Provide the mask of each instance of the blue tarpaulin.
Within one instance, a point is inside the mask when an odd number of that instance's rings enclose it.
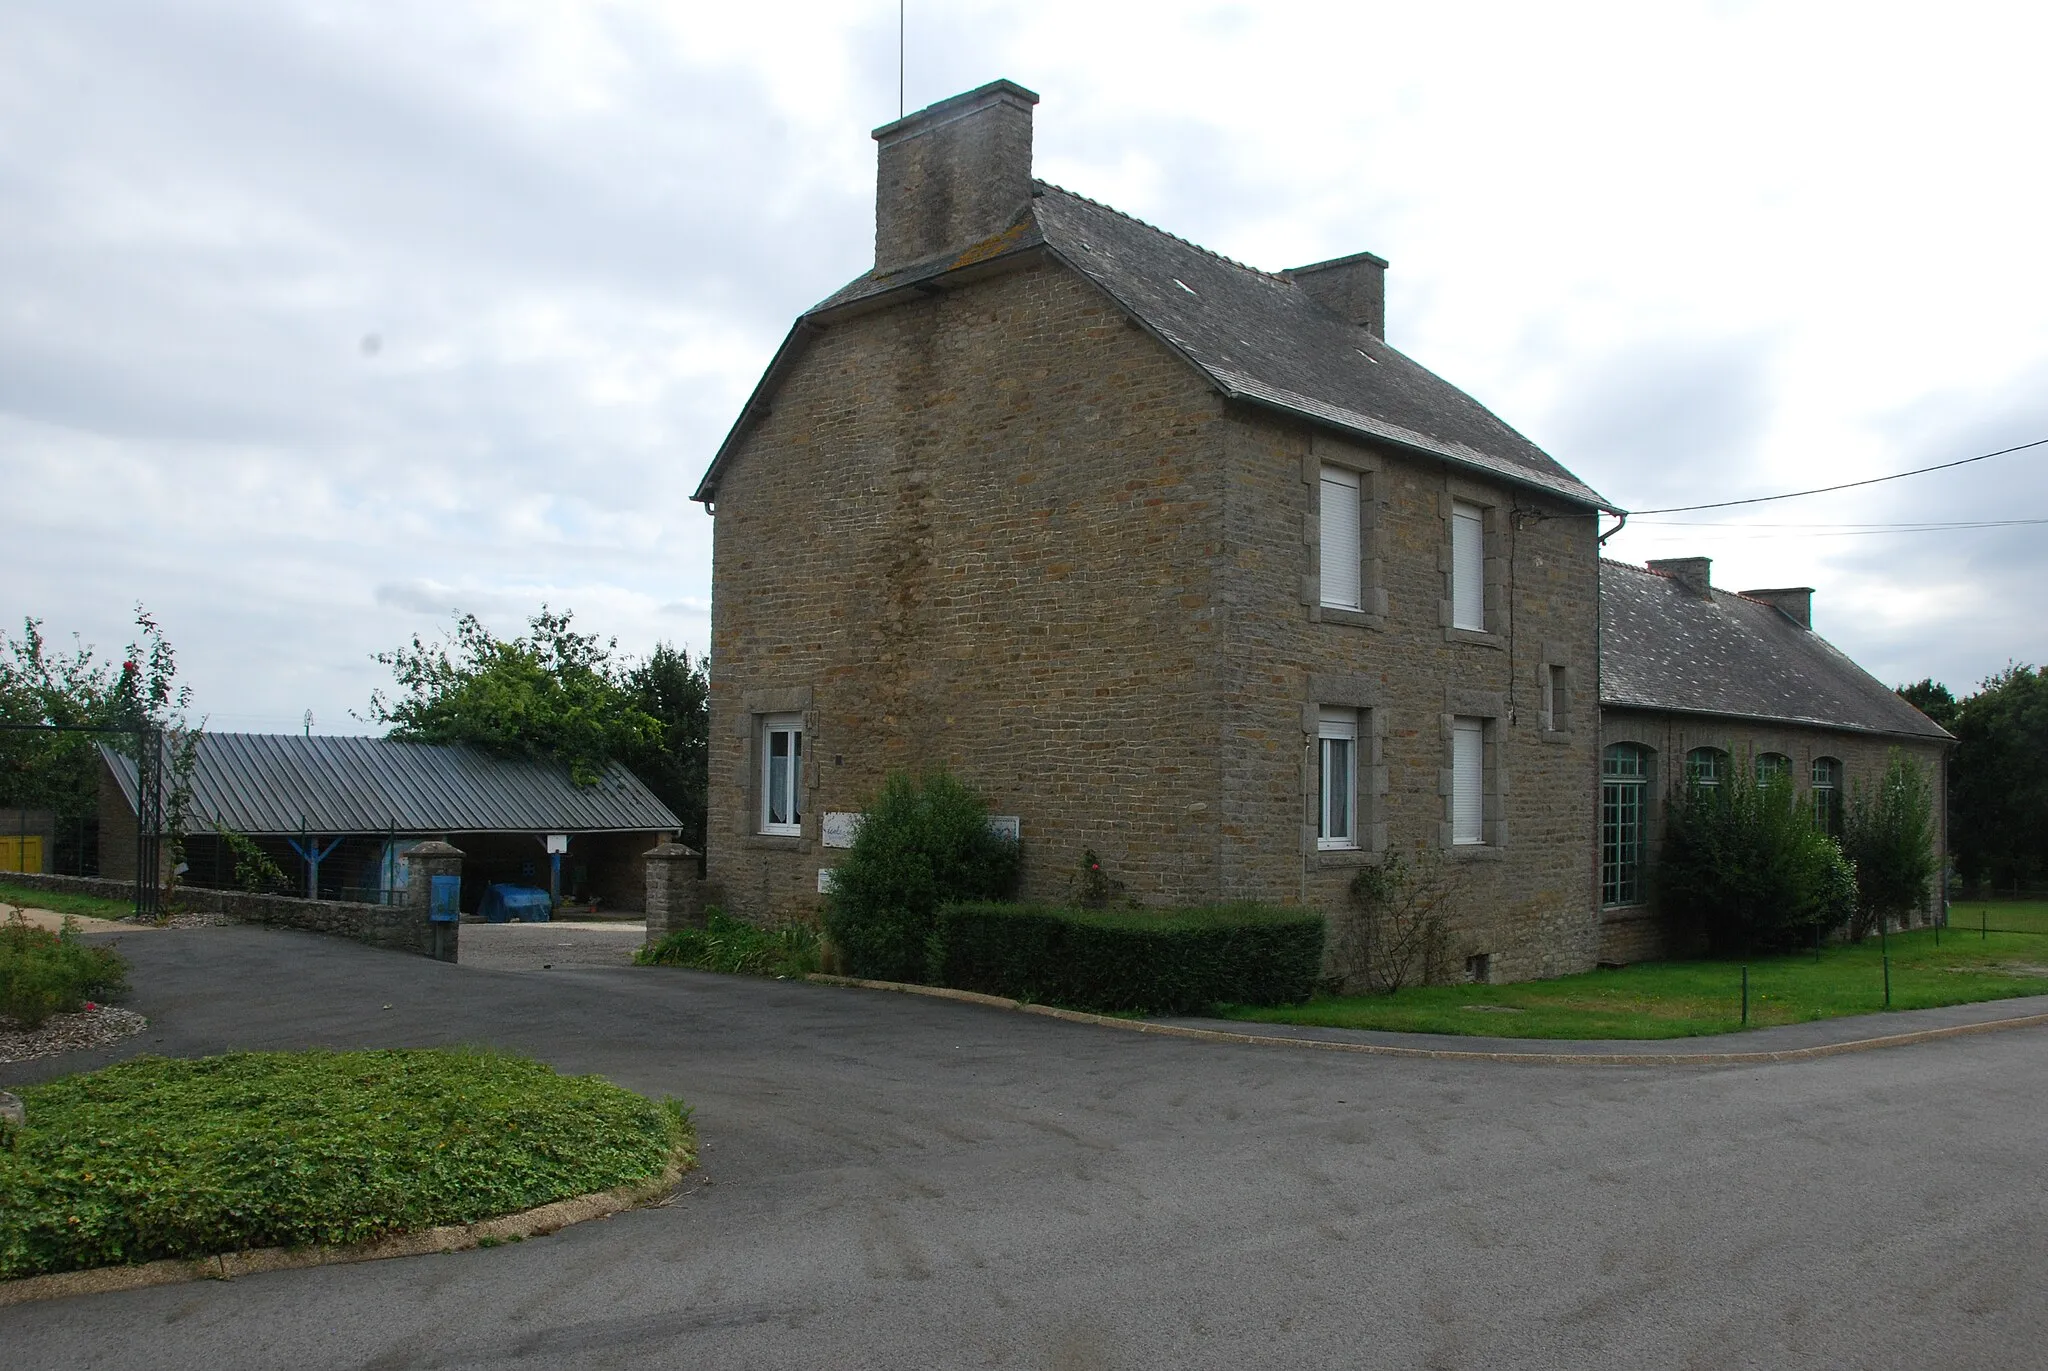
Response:
[[[488,886],[480,907],[480,913],[486,922],[497,923],[512,921],[545,922],[551,919],[551,898],[547,890],[505,883],[495,883]]]

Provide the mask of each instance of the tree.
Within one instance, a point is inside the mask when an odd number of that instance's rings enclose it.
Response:
[[[660,735],[627,759],[629,767],[682,819],[684,841],[702,853],[706,837],[708,734],[708,672],[706,659],[691,660],[687,650],[660,642],[648,659],[629,668],[625,681],[637,707],[660,724]]]
[[[1933,791],[1924,770],[1895,748],[1890,751],[1886,772],[1874,788],[1858,783],[1848,806],[1842,841],[1843,850],[1855,866],[1858,910],[1849,930],[1856,941],[1927,906],[1936,866],[1932,843]]]
[[[189,688],[176,683],[176,655],[153,615],[138,603],[133,616],[137,632],[120,664],[99,660],[95,648],[73,635],[70,651],[53,650],[38,618],[25,618],[21,637],[6,639],[0,661],[0,722],[88,729],[127,730],[151,726],[175,731],[192,699]],[[134,733],[38,732],[0,730],[0,805],[50,809],[66,816],[91,816],[97,807],[98,766],[95,743],[106,742],[133,756]]]
[[[1919,682],[1897,688],[1896,693],[1938,725],[1953,732],[1961,706],[1946,686],[1927,677]]]
[[[1802,803],[1789,778],[1781,775],[1753,781],[1750,765],[1729,766],[1718,784],[1707,786],[1692,780],[1670,806],[1665,841],[1658,869],[1662,903],[1667,912],[1699,922],[1715,956],[1799,946],[1846,923],[1856,909],[1854,871],[1834,840],[1814,828],[1810,808]]]
[[[403,693],[395,702],[374,691],[369,705],[369,720],[385,725],[391,738],[440,744],[469,743],[503,753],[564,761],[577,786],[594,786],[610,763],[638,757],[658,749],[664,735],[661,721],[643,708],[628,671],[613,660],[616,642],[574,632],[572,610],[554,614],[544,605],[529,621],[527,636],[499,641],[474,614],[457,614],[453,635],[431,645],[415,635],[408,646],[375,655],[378,662],[389,667]]]
[[[1966,880],[2003,886],[2040,878],[2048,868],[2048,668],[2013,665],[1984,681],[1980,691],[1962,701],[1952,730],[1958,738],[1951,774],[1953,830],[1957,861]]]

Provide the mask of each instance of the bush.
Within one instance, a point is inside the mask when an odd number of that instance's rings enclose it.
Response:
[[[824,924],[851,976],[915,982],[926,977],[938,909],[947,903],[1004,899],[1014,891],[1020,868],[1017,842],[990,829],[985,805],[971,790],[942,771],[929,771],[920,781],[904,773],[892,774],[862,818],[847,858],[835,869]]]
[[[1874,791],[1857,784],[1845,817],[1842,847],[1854,864],[1856,888],[1855,915],[1850,928],[1851,939],[1860,940],[1884,924],[1899,922],[1928,905],[1936,865],[1931,832],[1933,806],[1931,790],[1925,772],[1896,749],[1891,750],[1885,774]]]
[[[18,1020],[25,1028],[37,1028],[53,1013],[77,1013],[88,999],[126,991],[126,962],[110,948],[85,945],[67,919],[61,934],[33,927],[16,913],[0,930],[0,1014]]]
[[[820,963],[820,941],[817,928],[808,924],[791,924],[771,929],[726,916],[720,909],[709,909],[706,927],[675,930],[657,943],[640,949],[633,958],[637,964],[681,966],[718,972],[796,978],[818,971]]]
[[[1713,955],[1723,956],[1803,946],[1847,923],[1855,908],[1855,873],[1838,844],[1813,827],[1810,813],[1786,776],[1754,781],[1747,766],[1733,764],[1717,787],[1692,785],[1672,803],[1658,875],[1662,905],[1667,912],[1700,923]]]
[[[1185,1013],[1219,1003],[1272,1004],[1305,1002],[1311,995],[1322,963],[1325,924],[1318,914],[1246,904],[1161,911],[1101,911],[1041,906],[980,903],[948,906],[938,916],[936,980],[956,988],[1103,1011]]]

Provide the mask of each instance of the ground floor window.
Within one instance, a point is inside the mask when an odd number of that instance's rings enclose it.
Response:
[[[1356,814],[1358,735],[1359,712],[1354,709],[1321,709],[1318,731],[1318,849],[1349,849],[1358,847]]]
[[[760,832],[772,834],[799,834],[801,830],[802,720],[800,714],[773,714],[762,717],[761,752],[762,758]]]
[[[1842,830],[1842,762],[1830,757],[1817,757],[1812,764],[1811,785],[1814,809],[1814,823],[1819,830],[1831,836],[1839,836]]]
[[[1457,717],[1453,722],[1452,777],[1452,837],[1455,845],[1474,845],[1484,843],[1485,742],[1486,722],[1483,718]]]
[[[1771,752],[1757,754],[1754,764],[1756,780],[1760,786],[1781,779],[1789,780],[1791,775],[1792,759],[1784,754]]]
[[[1725,772],[1727,754],[1719,749],[1708,747],[1691,749],[1686,758],[1686,778],[1688,785],[1704,789],[1710,789],[1719,786]]]
[[[1601,806],[1601,857],[1602,903],[1606,906],[1636,905],[1642,901],[1643,867],[1645,844],[1645,800],[1649,770],[1648,750],[1633,744],[1614,744],[1605,750],[1602,760]]]

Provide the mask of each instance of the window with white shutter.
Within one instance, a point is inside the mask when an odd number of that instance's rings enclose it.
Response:
[[[1484,838],[1485,720],[1477,718],[1458,717],[1454,720],[1453,745],[1452,829],[1454,843],[1460,845],[1484,843]]]
[[[1355,610],[1362,609],[1361,560],[1361,479],[1357,472],[1331,466],[1322,466],[1320,486],[1320,599],[1323,606]]]
[[[1453,505],[1452,528],[1452,621],[1455,628],[1485,631],[1484,588],[1485,565],[1484,552],[1484,512],[1479,506],[1458,502]]]
[[[1318,732],[1318,849],[1355,849],[1359,844],[1356,812],[1359,711],[1352,709],[1323,708],[1320,713]]]
[[[760,746],[762,769],[760,788],[761,811],[759,831],[765,834],[796,835],[801,833],[802,715],[792,713],[762,716]]]

